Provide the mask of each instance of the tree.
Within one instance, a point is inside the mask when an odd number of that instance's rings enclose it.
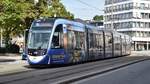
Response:
[[[60,3],[60,0],[51,0],[51,3],[49,7],[51,12],[52,12],[51,15],[53,17],[62,17],[70,19],[74,19],[74,18],[73,14],[72,14],[66,10],[66,9],[62,3]]]
[[[29,8],[33,5],[29,3],[24,0],[21,1],[17,0],[3,0],[1,1],[0,2],[0,8],[1,6],[0,13],[0,24],[3,31],[6,47],[8,46],[6,45],[9,45],[11,38],[11,36],[16,36],[21,34],[25,28],[26,26],[25,27],[26,23],[25,25],[25,19],[30,13],[28,13]],[[32,16],[31,14],[30,17]],[[27,12],[28,14],[27,16]]]
[[[93,20],[98,21],[104,20],[103,19],[103,15],[97,15],[93,17]]]
[[[51,11],[49,11],[48,6],[47,0],[39,0],[39,2],[35,4],[35,5],[34,9],[35,7],[34,11],[35,9],[36,18],[42,17],[46,17],[51,16]]]
[[[66,10],[64,6],[60,2],[59,0],[52,0],[50,5],[48,8],[48,5],[47,0],[38,0],[40,1],[36,4],[34,4],[34,0],[0,0],[0,28],[2,28],[4,36],[6,47],[9,44],[12,36],[17,36],[23,34],[24,29],[25,29],[29,28],[33,20],[40,17],[54,17],[55,15],[55,14],[59,17],[64,17],[73,18],[73,14],[72,14]]]

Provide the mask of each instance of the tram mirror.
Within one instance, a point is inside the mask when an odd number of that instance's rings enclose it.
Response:
[[[63,29],[64,33],[67,33],[67,28],[66,30],[67,26],[66,24],[63,24]]]

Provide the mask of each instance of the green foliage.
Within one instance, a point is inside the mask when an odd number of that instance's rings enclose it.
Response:
[[[103,15],[99,15],[101,16],[97,15],[93,17],[93,20],[98,21],[104,20],[103,19]]]
[[[3,31],[4,36],[3,34],[6,43],[6,47],[10,42],[11,36],[16,36],[21,34],[25,28],[26,27],[25,24],[25,18],[28,17],[28,11],[32,5],[32,4],[25,2],[25,0],[20,1],[18,0],[2,0],[0,3],[1,8],[0,12],[1,10],[0,15],[0,24]]]
[[[66,8],[62,5],[64,4],[60,3],[60,0],[51,0],[51,4],[50,4],[49,8],[51,12],[52,17],[64,17],[69,19],[73,19],[74,18],[73,14],[69,13],[71,12],[66,11]]]
[[[64,17],[72,19],[74,18],[73,14],[72,14],[66,10],[62,3],[60,3],[60,0],[51,0],[51,3],[47,3],[47,0],[38,0],[40,1],[36,4],[34,4],[34,0],[0,0],[0,29],[1,27],[3,31],[3,35],[7,46],[10,42],[10,40],[12,36],[17,36],[23,34],[24,29],[25,29],[29,28],[33,20],[40,17],[54,17],[56,15],[58,17]],[[49,5],[51,6],[48,6]]]

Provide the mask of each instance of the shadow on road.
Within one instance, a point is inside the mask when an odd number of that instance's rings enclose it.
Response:
[[[17,60],[14,59],[0,59],[0,62],[13,62]]]

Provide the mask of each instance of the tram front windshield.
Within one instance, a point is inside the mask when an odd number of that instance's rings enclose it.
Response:
[[[35,31],[37,32],[33,31],[31,32],[30,33],[28,47],[30,49],[47,49],[49,44],[49,41],[51,33],[50,31]]]

